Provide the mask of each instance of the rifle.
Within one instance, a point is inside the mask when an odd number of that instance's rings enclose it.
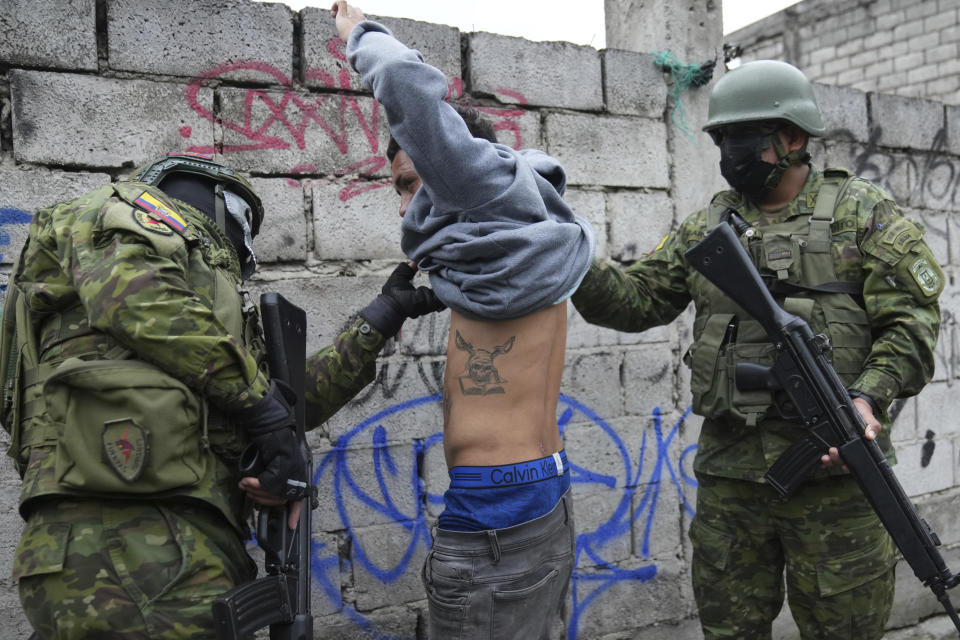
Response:
[[[960,575],[951,573],[938,550],[941,541],[925,520],[921,518],[896,477],[878,444],[865,436],[865,424],[846,389],[827,357],[831,345],[825,335],[814,335],[805,320],[785,311],[775,301],[731,226],[721,223],[684,255],[691,265],[761,324],[776,349],[777,357],[772,367],[748,363],[737,363],[734,380],[740,390],[763,388],[773,392],[775,402],[783,415],[798,417],[808,429],[806,435],[790,446],[768,470],[764,478],[783,496],[791,495],[814,469],[830,447],[836,447],[847,467],[905,559],[923,584],[931,589],[960,632],[960,619],[946,591],[960,583]],[[727,221],[741,232],[748,226],[738,215]]]
[[[271,640],[313,640],[313,618],[310,611],[310,575],[311,509],[318,506],[314,491],[302,498],[302,508],[297,528],[292,532],[287,528],[288,506],[261,508],[258,514],[256,536],[259,546],[264,550],[266,576],[238,586],[216,598],[213,604],[217,640],[236,640],[248,637],[269,624]],[[268,292],[261,296],[260,304],[270,375],[290,385],[298,395],[294,409],[301,452],[307,463],[308,477],[312,482],[313,468],[311,454],[304,435],[305,415],[304,388],[306,348],[306,313],[276,293]],[[257,448],[251,444],[242,454],[240,464],[242,476],[255,476],[260,472],[260,463]]]

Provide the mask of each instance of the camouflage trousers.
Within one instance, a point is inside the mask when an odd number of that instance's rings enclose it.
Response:
[[[694,552],[692,566],[693,588],[705,639],[730,638],[771,639],[771,625],[783,606],[785,581],[789,606],[804,640],[868,640],[881,638],[892,606],[894,590],[895,546],[851,476],[836,476],[808,482],[790,499],[781,498],[769,485],[698,474],[697,511],[689,530]]]
[[[30,515],[15,555],[13,577],[18,581],[21,604],[39,639],[75,640],[84,639],[153,639],[174,640],[215,638],[210,604],[217,595],[255,576],[256,568],[234,528],[215,510],[197,504],[67,499],[38,506]]]

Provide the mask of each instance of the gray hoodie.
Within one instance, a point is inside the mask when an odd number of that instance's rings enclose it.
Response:
[[[575,215],[563,199],[566,177],[557,160],[538,150],[518,150],[473,137],[456,111],[446,102],[447,80],[439,70],[423,62],[422,56],[396,40],[385,26],[369,20],[356,25],[345,47],[348,59],[385,110],[392,135],[409,156],[423,184],[410,203],[402,222],[402,250],[429,276],[434,292],[447,306],[468,317],[493,320],[517,318],[562,301],[573,293],[591,264],[596,239],[588,222]]]

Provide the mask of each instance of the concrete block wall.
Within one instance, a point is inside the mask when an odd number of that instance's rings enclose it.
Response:
[[[254,294],[275,289],[307,309],[310,350],[327,346],[347,319],[376,294],[400,254],[398,202],[388,182],[385,114],[349,69],[327,10],[234,0],[10,0],[0,4],[0,250],[0,287],[5,287],[33,211],[129,174],[135,166],[173,149],[215,152],[230,165],[249,174],[267,206],[267,219],[256,244],[262,267],[250,285]],[[579,556],[566,608],[564,638],[700,638],[690,586],[688,529],[697,492],[691,468],[700,421],[689,413],[689,373],[679,358],[690,341],[691,313],[670,326],[630,335],[588,325],[570,308],[567,357],[557,417],[574,467]],[[559,158],[568,171],[568,200],[598,231],[598,255],[627,263],[649,252],[677,223],[722,187],[716,150],[698,130],[705,117],[708,88],[682,93],[678,103],[649,52],[624,41],[605,51],[564,43],[544,43],[389,17],[383,21],[449,76],[451,98],[475,104],[493,120],[503,142],[518,147],[540,147]],[[380,358],[376,380],[327,423],[310,434],[321,501],[314,520],[314,610],[316,638],[425,638],[425,603],[418,575],[447,480],[441,446],[440,394],[450,317],[440,314],[409,322]],[[852,168],[877,181],[926,224],[936,252],[951,277],[960,259],[960,231],[955,224],[959,170],[958,107],[821,85],[817,87],[832,133],[815,145],[818,160]],[[905,483],[957,561],[960,527],[956,520],[959,432],[947,420],[953,407],[958,291],[947,291],[936,383],[901,406],[895,427]],[[708,59],[719,43],[719,6],[661,2],[653,13],[670,13],[663,46],[692,33],[673,53],[690,62]],[[892,624],[902,633],[939,624],[935,602],[903,569]],[[7,576],[21,526],[15,507],[20,481],[7,462],[0,471],[0,573]],[[29,637],[14,585],[0,587],[4,639]],[[693,135],[678,130],[674,116],[681,106]],[[790,622],[778,621],[778,637],[791,638]]]
[[[827,84],[913,97],[922,97],[952,105],[960,103],[960,3],[956,0],[863,0],[856,2],[835,2],[831,0],[804,0],[764,19],[727,35],[724,41],[739,45],[743,52],[740,60],[781,59],[790,62],[805,72],[812,80]]]

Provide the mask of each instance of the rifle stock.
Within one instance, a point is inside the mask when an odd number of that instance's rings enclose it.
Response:
[[[789,411],[780,412],[798,417],[808,429],[807,434],[787,450],[768,471],[765,478],[781,495],[790,495],[799,488],[830,447],[837,447],[844,462],[901,553],[923,584],[931,589],[960,632],[960,619],[946,592],[960,581],[960,577],[949,570],[937,548],[941,542],[926,522],[920,517],[876,442],[866,438],[864,422],[826,354],[830,346],[824,336],[814,336],[807,322],[779,307],[735,233],[727,224],[720,224],[685,254],[692,266],[761,324],[779,353],[775,363],[766,374],[750,364],[741,372],[739,363],[735,377],[738,385],[774,389],[786,397]]]
[[[311,511],[315,506],[315,497],[312,493],[302,499],[302,507],[297,528],[292,532],[287,528],[288,507],[261,508],[257,520],[257,540],[264,553],[266,576],[236,587],[214,600],[213,610],[218,640],[242,640],[263,627],[270,626],[270,640],[313,640],[313,619],[310,610],[310,571]],[[305,439],[305,411],[304,388],[306,349],[306,313],[276,293],[268,292],[261,296],[261,308],[270,374],[288,384],[297,393],[297,402],[294,408],[301,453],[307,463],[308,477],[312,480],[313,469],[310,451]],[[256,475],[259,464],[257,449],[251,445],[242,456],[240,466],[244,475]]]

